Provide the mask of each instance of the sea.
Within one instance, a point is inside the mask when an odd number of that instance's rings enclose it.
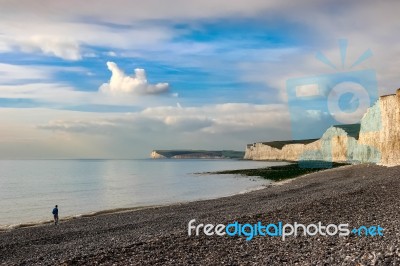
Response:
[[[0,160],[0,229],[6,229],[25,225],[49,222],[52,218],[51,212],[56,203],[59,207],[60,218],[72,218],[86,215],[95,214],[100,211],[149,206],[154,206],[222,197],[259,189],[271,182],[257,177],[247,177],[239,175],[228,175],[205,174],[207,172],[226,170],[254,168],[287,164],[283,162],[270,162],[235,160],[210,160],[182,159],[178,160],[170,159],[160,160],[144,159],[142,160]]]

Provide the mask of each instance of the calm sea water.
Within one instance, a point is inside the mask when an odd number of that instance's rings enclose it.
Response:
[[[105,210],[119,208],[166,204],[225,196],[257,188],[269,182],[263,179],[229,175],[199,175],[194,173],[211,171],[262,167],[286,163],[279,163],[227,160],[152,160],[147,160],[0,160],[0,227],[30,222],[43,222],[52,218],[51,211],[54,205],[58,203],[61,217],[65,217]]]

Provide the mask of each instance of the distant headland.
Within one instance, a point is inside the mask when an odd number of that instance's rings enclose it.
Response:
[[[243,159],[245,153],[243,151],[223,150],[219,151],[197,150],[153,150],[149,156],[153,159]]]

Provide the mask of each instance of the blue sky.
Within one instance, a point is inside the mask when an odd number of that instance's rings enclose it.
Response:
[[[177,33],[148,51],[146,47],[130,50],[128,46],[126,49],[115,49],[111,47],[81,45],[80,49],[89,51],[79,60],[69,60],[65,58],[39,53],[29,53],[12,50],[2,53],[2,63],[34,67],[39,66],[53,67],[58,68],[52,76],[37,80],[42,81],[58,82],[69,85],[80,91],[97,91],[100,85],[110,79],[110,73],[105,66],[107,61],[113,61],[129,75],[136,68],[142,68],[152,75],[148,77],[149,82],[154,83],[165,81],[171,82],[171,91],[179,94],[185,100],[193,104],[201,105],[208,103],[243,102],[259,103],[270,102],[270,99],[261,99],[252,96],[252,90],[256,91],[265,89],[265,85],[258,82],[245,82],[241,80],[236,65],[242,61],[253,62],[261,62],[274,60],[274,50],[291,49],[301,49],[303,45],[297,36],[296,29],[301,27],[283,22],[270,24],[262,20],[242,19],[220,19],[212,22],[200,21],[191,24],[173,23],[166,21],[151,22],[151,24],[164,23]],[[265,49],[270,50],[270,55],[266,57],[257,55],[258,50],[264,53]],[[120,29],[121,25],[109,24],[109,30]],[[189,52],[181,54],[180,47],[185,47]],[[130,29],[138,26],[124,25],[122,29]],[[14,80],[10,82],[18,84],[22,80]],[[93,106],[88,106],[88,110],[94,111]],[[132,53],[126,57],[125,53]],[[31,82],[29,79],[22,82]],[[74,70],[79,67],[79,71]]]
[[[378,4],[371,1],[305,1],[300,4],[290,1],[184,1],[180,0],[162,1],[153,0],[145,3],[138,1],[105,1],[100,4],[95,1],[56,3],[52,1],[19,2],[0,1],[0,114],[4,119],[2,125],[1,158],[144,158],[154,149],[193,148],[243,150],[246,144],[257,141],[292,139],[290,108],[286,91],[286,80],[293,78],[327,74],[333,71],[315,58],[316,52],[322,52],[334,63],[340,63],[338,40],[345,38],[348,42],[348,62],[353,61],[368,48],[374,52],[374,58],[365,62],[359,69],[374,69],[377,74],[379,94],[391,93],[398,87],[399,79],[395,70],[400,50],[395,47],[387,49],[388,43],[398,43],[396,29],[399,25],[394,12],[399,4],[393,0]],[[298,120],[323,119],[325,114],[311,117],[304,113]],[[32,148],[28,151],[24,148],[28,145]]]

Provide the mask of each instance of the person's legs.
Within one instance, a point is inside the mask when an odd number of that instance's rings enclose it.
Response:
[[[58,216],[56,213],[54,216],[54,222],[56,226],[58,223]]]

